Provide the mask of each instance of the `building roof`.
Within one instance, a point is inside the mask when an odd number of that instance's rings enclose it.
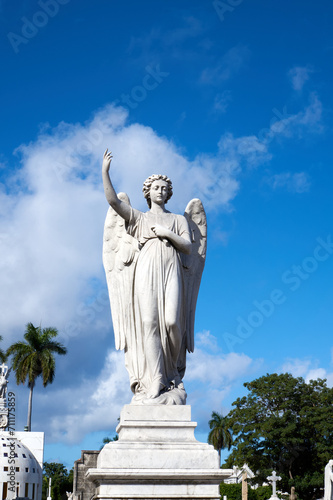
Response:
[[[21,483],[40,483],[42,479],[42,470],[37,460],[31,451],[21,442],[14,436],[10,435],[10,433],[4,431],[0,433],[0,483],[8,482],[9,475],[8,474],[12,472],[15,476],[15,481]]]
[[[247,478],[251,479],[255,477],[255,475],[246,463],[241,468],[237,466],[233,466],[233,473],[226,479],[223,481],[227,484],[240,483],[242,480],[242,476],[243,472],[247,472]]]

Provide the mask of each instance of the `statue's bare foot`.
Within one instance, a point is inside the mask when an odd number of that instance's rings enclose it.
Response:
[[[160,394],[160,393],[164,386],[160,381],[155,381],[151,386],[148,392],[147,393],[147,398],[153,399],[158,397]]]

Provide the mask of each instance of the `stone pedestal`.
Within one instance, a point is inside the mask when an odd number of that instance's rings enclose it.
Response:
[[[191,422],[191,406],[166,406],[126,405],[121,412],[120,423],[117,429],[120,440],[106,444],[98,456],[97,468],[90,468],[85,476],[96,485],[94,499],[112,500],[153,499],[170,500],[185,499],[220,500],[219,485],[223,479],[231,475],[232,470],[220,469],[217,451],[207,444],[198,442],[193,435],[197,423]]]

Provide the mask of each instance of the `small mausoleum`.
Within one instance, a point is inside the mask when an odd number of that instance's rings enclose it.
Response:
[[[15,433],[12,435],[8,432],[4,431],[0,433],[0,500],[22,498],[26,498],[32,500],[41,500],[42,492],[42,468],[32,451],[19,440],[15,435],[24,433]]]
[[[4,363],[0,367],[0,500],[26,499],[33,500],[41,500],[42,496],[42,476],[44,441],[44,433],[40,432],[18,432],[14,430],[15,418],[11,414],[16,410],[12,406],[10,412],[7,403],[7,387],[10,370]]]

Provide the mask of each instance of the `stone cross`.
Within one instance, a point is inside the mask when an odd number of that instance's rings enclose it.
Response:
[[[247,476],[247,472],[245,469],[242,474],[242,500],[248,500],[248,493]]]
[[[47,500],[52,500],[51,495],[51,476],[49,479],[48,493]]]
[[[291,493],[289,497],[290,500],[297,500],[297,494],[295,492],[295,488],[293,485],[291,488]]]
[[[272,474],[272,476],[267,477],[268,481],[270,481],[272,484],[272,490],[273,490],[271,499],[270,500],[276,499],[278,498],[276,494],[276,485],[277,481],[281,480],[281,477],[276,475],[276,471],[273,471]]]

